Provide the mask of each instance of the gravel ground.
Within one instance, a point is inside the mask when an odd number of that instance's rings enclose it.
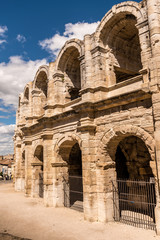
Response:
[[[14,191],[13,184],[8,182],[9,183],[1,183],[0,186],[0,240],[20,240],[24,239],[39,240],[107,240],[143,240],[141,239],[150,240],[160,240],[160,237],[155,235],[157,234],[154,231],[137,228],[119,223],[91,223],[84,221],[83,217],[83,213],[74,211],[70,209],[64,208],[48,208],[44,207],[41,199],[26,198],[23,193],[17,192]]]

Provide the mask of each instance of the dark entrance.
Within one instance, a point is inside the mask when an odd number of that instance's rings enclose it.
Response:
[[[72,148],[70,152],[68,164],[68,179],[64,179],[64,205],[67,207],[69,207],[76,210],[83,211],[83,187],[82,170],[81,151],[77,142]]]
[[[43,146],[39,145],[36,149],[34,155],[34,165],[33,163],[34,169],[34,191],[37,195],[37,197],[39,197],[43,198],[44,191],[43,178]]]
[[[121,221],[128,224],[145,228],[155,229],[155,216],[154,211],[156,204],[155,186],[153,174],[149,164],[151,160],[150,155],[147,148],[142,140],[134,136],[130,136],[122,140],[119,144],[117,148],[116,155],[116,164],[117,180],[116,182],[112,182],[113,190],[114,217],[115,221]]]

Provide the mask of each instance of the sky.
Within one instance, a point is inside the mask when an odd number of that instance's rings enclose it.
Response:
[[[0,155],[4,155],[9,153],[13,153],[13,139],[15,124],[15,118],[19,95],[23,90],[27,82],[33,81],[34,76],[40,65],[43,65],[55,60],[59,51],[66,41],[72,38],[78,38],[83,40],[84,35],[93,33],[104,16],[112,7],[112,6],[121,2],[120,0],[114,0],[110,1],[106,0],[86,0],[76,1],[70,0],[64,1],[44,0],[46,1],[36,0],[7,0],[1,1],[0,16]]]

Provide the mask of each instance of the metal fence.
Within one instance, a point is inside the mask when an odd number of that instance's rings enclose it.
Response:
[[[155,217],[156,196],[155,195],[155,184],[152,178],[151,181],[141,181],[135,180],[137,181],[127,180],[118,180],[115,182],[112,181],[113,193],[113,201],[114,219],[115,221],[119,221],[127,224],[148,229],[156,230]]]
[[[63,186],[64,192],[64,206],[70,208],[74,209],[78,211],[83,211],[83,185],[82,180],[83,182],[82,176],[69,176],[68,179],[66,179],[64,178]]]
[[[40,172],[39,175],[39,197],[43,198],[44,192],[43,178],[43,172]]]

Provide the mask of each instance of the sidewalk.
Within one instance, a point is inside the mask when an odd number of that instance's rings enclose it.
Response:
[[[23,193],[18,192],[14,192],[12,183],[7,184],[0,184],[0,240],[5,240],[18,239],[20,238],[13,238],[9,236],[3,234],[6,233],[22,238],[26,238],[34,240],[126,240],[143,240],[141,239],[150,240],[160,240],[160,237],[155,235],[157,234],[153,231],[149,230],[145,230],[122,224],[118,223],[110,223],[106,224],[98,223],[91,223],[84,221],[83,217],[83,213],[77,212],[73,210],[65,208],[48,208],[44,207],[41,199],[26,198]]]

